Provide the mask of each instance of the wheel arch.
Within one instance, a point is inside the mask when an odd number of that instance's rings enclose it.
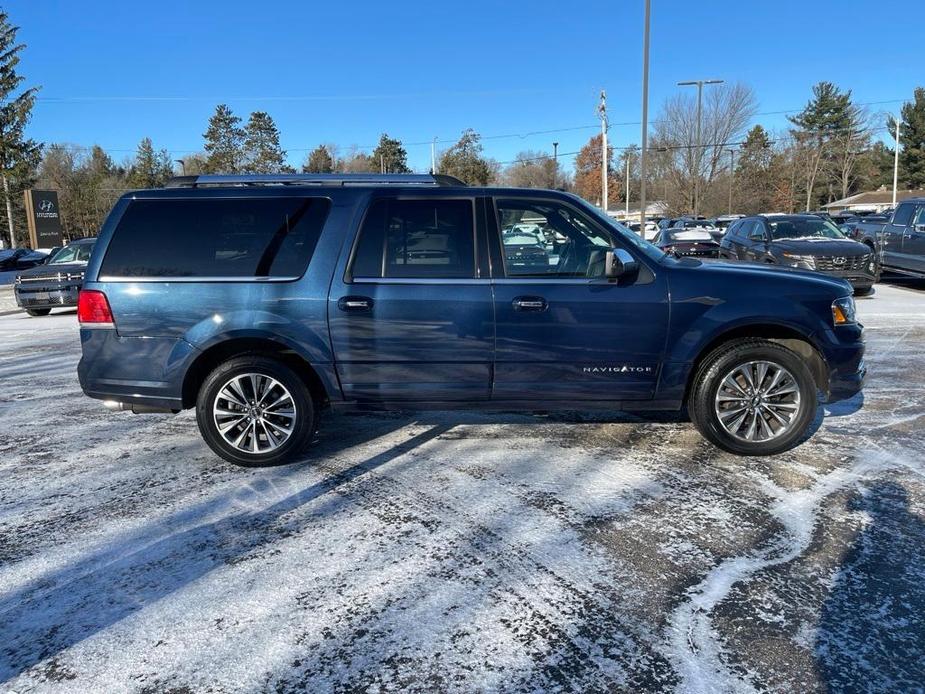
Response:
[[[210,372],[227,360],[249,354],[256,354],[277,358],[295,371],[302,378],[319,410],[330,400],[329,388],[315,367],[297,350],[283,341],[269,337],[248,335],[231,337],[214,343],[199,353],[186,371],[182,385],[182,402],[184,408],[193,407],[202,384]]]

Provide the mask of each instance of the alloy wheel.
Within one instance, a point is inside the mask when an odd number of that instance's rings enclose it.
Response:
[[[258,373],[245,373],[229,379],[219,390],[213,402],[213,417],[217,431],[227,444],[241,452],[253,455],[265,454],[278,448],[288,440],[294,431],[298,415],[293,397],[287,388],[277,380],[267,375]]]
[[[800,413],[801,401],[799,385],[791,372],[775,362],[761,360],[748,362],[735,367],[721,380],[714,402],[715,413],[723,429],[734,438],[749,442],[763,442],[779,438],[791,430]]]

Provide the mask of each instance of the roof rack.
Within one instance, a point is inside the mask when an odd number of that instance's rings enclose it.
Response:
[[[165,184],[165,188],[194,188],[206,186],[338,186],[408,185],[425,186],[466,186],[464,182],[454,176],[438,174],[268,174],[176,176],[172,178]]]

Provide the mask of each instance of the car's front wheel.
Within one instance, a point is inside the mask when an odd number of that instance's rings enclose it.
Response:
[[[26,309],[26,312],[29,316],[34,317],[46,316],[50,313],[51,309],[49,308],[45,308],[43,309]]]
[[[290,368],[278,360],[259,355],[248,355],[232,359],[216,367],[206,378],[199,391],[196,408],[198,425],[204,440],[215,453],[231,463],[250,467],[275,465],[286,462],[303,449],[314,431],[315,410],[310,392],[300,377]]]
[[[791,449],[801,442],[814,418],[817,406],[816,385],[812,375],[804,360],[792,350],[768,340],[749,338],[724,344],[706,358],[695,376],[689,401],[689,411],[695,425],[705,438],[724,450],[741,455],[771,455]]]

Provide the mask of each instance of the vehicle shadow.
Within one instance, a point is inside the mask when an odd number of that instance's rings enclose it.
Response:
[[[282,516],[312,502],[449,431],[452,425],[439,423],[402,442],[349,467],[301,487],[299,477],[306,467],[296,464],[270,475],[263,471],[265,481],[278,488],[295,490],[270,505],[255,504],[244,508],[235,500],[239,487],[213,499],[175,513],[73,563],[39,577],[0,598],[0,683],[7,682],[30,668],[200,579],[214,569],[231,564],[273,542],[279,532],[292,533],[291,522],[282,530],[275,525]],[[343,441],[318,446],[314,455],[332,455],[349,445],[383,436],[408,422],[384,419]],[[335,512],[337,506],[347,502],[339,495],[331,495],[320,508],[313,509],[311,518]],[[198,523],[198,520],[218,516],[217,520]],[[414,464],[411,456],[401,465]]]
[[[823,607],[815,644],[816,665],[829,691],[920,691],[925,678],[925,521],[910,509],[908,491],[894,481],[879,481],[860,493],[852,503],[853,508],[868,515],[868,524],[843,559],[841,567],[832,583],[833,587]]]

